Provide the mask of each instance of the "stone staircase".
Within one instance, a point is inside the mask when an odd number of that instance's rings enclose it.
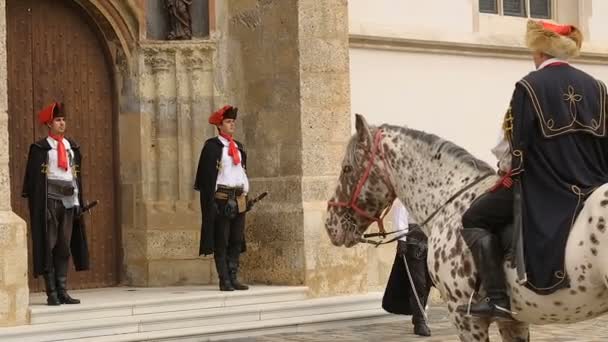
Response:
[[[293,332],[346,325],[393,321],[404,317],[389,315],[381,309],[381,292],[362,295],[309,299],[307,287],[254,286],[248,291],[220,292],[214,287],[196,287],[150,288],[119,288],[73,291],[71,295],[81,299],[83,304],[54,307],[43,305],[45,298],[41,295],[34,295],[31,300],[31,325],[0,329],[0,341],[38,342],[49,341],[205,341],[239,338],[264,334]]]

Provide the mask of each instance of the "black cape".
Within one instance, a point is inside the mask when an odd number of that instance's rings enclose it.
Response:
[[[224,146],[217,136],[207,140],[204,145],[200,155],[194,186],[194,189],[200,193],[200,202],[202,217],[199,255],[206,255],[213,254],[214,250],[215,217],[217,213],[217,209],[215,205],[214,197],[218,171],[222,156],[222,150]],[[247,155],[242,144],[237,141],[235,141],[241,154],[241,164],[246,171],[247,159]],[[246,248],[245,241],[243,245],[241,252],[245,252]]]
[[[526,287],[540,294],[549,294],[559,289],[570,286],[568,276],[565,272],[565,248],[570,230],[585,200],[591,192],[608,181],[608,140],[606,136],[606,88],[604,84],[584,72],[566,64],[548,67],[532,72],[517,83],[505,121],[505,132],[510,141],[512,150],[512,170],[515,180],[521,182],[521,201],[515,211],[521,210],[521,228],[525,263]]]
[[[410,282],[404,262],[403,258],[398,252],[396,254],[382,300],[382,308],[386,311],[393,314],[408,315],[412,315],[417,306],[412,307],[412,303],[416,303],[415,299],[415,295]],[[424,272],[425,284],[420,283],[415,284],[419,296],[424,297],[419,299],[424,306],[427,301],[430,289],[433,284],[428,271],[427,260],[427,253],[425,252],[422,260],[417,260],[415,255],[420,247],[416,246],[410,245],[406,254],[406,259],[411,272]],[[422,241],[426,244],[427,238],[423,233],[410,233],[410,239]],[[423,278],[413,274],[412,280],[415,282]]]
[[[47,178],[48,152],[51,148],[46,138],[36,142],[30,146],[23,186],[22,197],[27,198],[29,207],[33,262],[35,276],[45,274],[46,257],[45,248],[47,225],[46,215],[47,207]],[[70,248],[76,271],[89,270],[89,254],[84,220],[74,218],[72,235]],[[66,138],[69,142],[74,153],[73,166],[76,170],[78,190],[79,202],[83,206],[83,191],[81,175],[81,165],[82,158],[79,145],[73,140]]]
[[[385,290],[382,301],[382,308],[386,311],[393,314],[409,315],[413,315],[413,309],[410,304],[410,298],[413,298],[414,294],[401,256],[396,255]]]

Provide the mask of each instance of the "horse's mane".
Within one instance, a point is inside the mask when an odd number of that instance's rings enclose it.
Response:
[[[423,142],[429,145],[430,150],[434,150],[436,155],[440,153],[453,157],[456,160],[464,163],[484,173],[492,173],[496,171],[487,163],[477,158],[465,149],[448,140],[442,138],[437,135],[409,128],[385,124],[380,127],[386,130],[396,131],[400,134],[405,135],[415,140]],[[349,140],[346,151],[345,160],[351,164],[356,165],[362,162],[357,156],[356,150],[357,140],[356,134]],[[370,125],[370,131],[375,131],[376,127]]]

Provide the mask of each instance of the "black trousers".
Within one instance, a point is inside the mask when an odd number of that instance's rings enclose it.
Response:
[[[244,239],[245,213],[240,213],[235,218],[230,219],[220,215],[217,216],[215,222],[215,229],[214,254],[217,256],[224,256],[230,259],[238,259],[239,255],[240,255]]]
[[[66,209],[60,200],[47,199],[47,218],[46,251],[46,271],[55,270],[58,275],[66,275],[67,271],[67,265],[70,255],[71,257],[70,248],[74,216],[74,208]]]
[[[513,192],[512,188],[501,188],[494,192],[487,192],[474,201],[468,210],[463,214],[462,221],[464,228],[481,228],[496,234],[506,226],[513,222]]]
[[[223,206],[226,204],[226,200],[215,199],[220,212],[215,218],[214,247],[214,256],[216,267],[220,280],[227,281],[230,275],[229,272],[235,273],[239,265],[239,257],[243,247],[244,239],[245,213],[240,213],[231,219],[221,214]]]

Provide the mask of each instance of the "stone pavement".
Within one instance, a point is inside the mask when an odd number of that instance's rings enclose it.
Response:
[[[308,332],[279,334],[227,340],[231,342],[324,342],[328,341],[335,342],[399,342],[414,341],[437,342],[460,342],[455,335],[455,330],[451,324],[444,315],[435,313],[430,316],[431,323],[432,337],[424,338],[413,335],[412,328],[408,317],[402,322],[328,329]],[[571,325],[557,325],[533,326],[531,333],[531,342],[568,342],[572,341],[583,342],[603,342],[608,341],[608,315],[600,318]],[[494,324],[491,330],[491,341],[502,341]]]

